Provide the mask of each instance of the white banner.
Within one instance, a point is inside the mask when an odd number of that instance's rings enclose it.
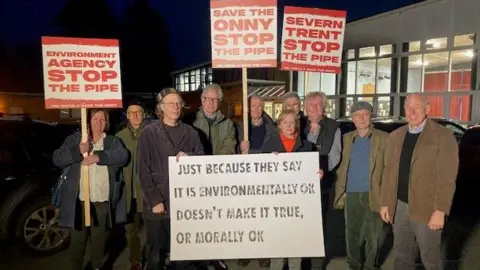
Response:
[[[170,204],[171,226],[171,260],[196,260],[252,258],[324,257],[320,182],[318,175],[319,161],[317,153],[288,153],[279,155],[271,154],[211,156],[201,156],[181,157],[178,163],[173,156],[169,160],[170,188]]]

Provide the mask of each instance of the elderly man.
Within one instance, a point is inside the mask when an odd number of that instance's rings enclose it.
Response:
[[[297,93],[295,92],[287,92],[283,97],[283,109],[293,110],[301,119],[304,117],[304,113],[302,112],[300,108],[301,104],[301,101]]]
[[[343,144],[342,161],[337,171],[337,179],[335,183],[335,191],[334,208],[344,210],[346,229],[347,262],[350,270],[368,270],[379,269],[379,252],[384,239],[384,225],[378,214],[380,207],[380,191],[384,162],[384,153],[389,135],[385,132],[374,129],[371,125],[371,120],[373,112],[373,108],[369,102],[360,101],[351,107],[351,114],[356,130],[345,134],[343,138]]]
[[[130,254],[129,258],[131,263],[131,270],[138,270],[142,269],[141,262],[141,243],[138,235],[140,228],[141,218],[142,220],[141,214],[143,210],[143,206],[142,191],[138,177],[138,173],[136,169],[138,153],[137,148],[138,139],[142,131],[145,124],[144,119],[144,110],[141,104],[137,101],[131,101],[127,108],[128,125],[115,135],[122,140],[130,154],[130,159],[127,165],[123,168],[123,172],[126,188],[125,187],[127,202],[128,218],[128,222],[125,227],[127,242]]]
[[[234,154],[236,153],[235,149],[237,145],[235,135],[235,128],[233,122],[229,119],[225,117],[221,111],[219,111],[219,104],[222,100],[223,94],[221,87],[216,84],[210,84],[205,87],[202,93],[201,98],[202,106],[197,113],[195,121],[193,122],[193,126],[199,130],[199,134],[206,153],[208,155],[217,155]]]
[[[243,141],[243,124],[238,125],[239,129],[238,133],[239,135],[240,147],[239,152],[244,154],[249,153],[261,153],[261,149],[265,140],[272,134],[273,134],[277,131],[276,126],[274,122],[270,116],[264,112],[264,100],[259,96],[255,95],[249,98],[249,117],[248,128],[249,134],[248,141]]]
[[[380,216],[387,223],[393,223],[394,243],[394,270],[414,270],[418,249],[426,270],[436,270],[443,269],[443,261],[441,249],[441,238],[446,216],[450,210],[455,189],[455,184],[459,161],[458,156],[458,146],[452,132],[448,129],[427,118],[428,113],[430,108],[426,97],[420,94],[411,94],[406,98],[405,113],[409,124],[398,129],[390,134],[386,154],[386,163],[382,184]]]
[[[203,90],[201,97],[202,106],[196,115],[196,118],[192,125],[199,131],[200,138],[206,155],[221,155],[236,154],[236,144],[235,129],[233,122],[229,119],[225,117],[219,109],[219,105],[223,97],[223,93],[221,87],[217,84],[208,84]],[[227,265],[222,261],[216,260],[210,262],[215,269],[227,269]]]

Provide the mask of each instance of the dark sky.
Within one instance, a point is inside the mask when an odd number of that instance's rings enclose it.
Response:
[[[171,53],[175,60],[176,68],[183,68],[211,60],[209,30],[210,26],[209,15],[209,0],[150,0],[151,5],[162,15],[166,18],[167,23],[170,33],[170,41]],[[54,35],[57,30],[51,22],[68,1],[66,0],[0,0],[0,30],[1,38],[6,45],[10,47],[32,43],[39,43],[41,35]],[[341,9],[347,9],[348,22],[418,2],[423,0],[278,0],[278,7],[288,5],[310,7]],[[126,9],[135,0],[106,0],[114,16],[120,19]]]

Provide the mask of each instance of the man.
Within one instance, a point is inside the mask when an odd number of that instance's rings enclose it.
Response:
[[[138,146],[138,164],[139,180],[143,191],[144,211],[147,239],[147,270],[163,270],[165,266],[166,255],[170,250],[170,217],[169,172],[169,157],[176,156],[178,160],[181,156],[192,155],[203,155],[204,152],[196,131],[193,127],[185,124],[180,121],[184,104],[180,94],[174,88],[165,88],[158,95],[158,107],[159,120],[145,127],[139,139]],[[175,269],[188,269],[190,262],[173,262]]]
[[[130,158],[128,163],[123,169],[123,174],[126,187],[125,189],[127,201],[128,221],[125,227],[127,242],[130,254],[129,258],[132,270],[138,270],[142,269],[141,260],[141,250],[142,250],[138,234],[140,229],[141,218],[141,214],[143,210],[143,206],[142,193],[136,168],[137,164],[137,158],[138,154],[137,149],[137,143],[144,126],[144,109],[138,101],[132,101],[127,108],[127,118],[128,122],[126,127],[121,130],[116,134],[123,142],[130,154]]]
[[[445,216],[449,214],[455,189],[455,184],[459,161],[458,156],[458,146],[452,132],[448,129],[427,118],[430,109],[427,98],[420,94],[412,94],[407,97],[405,105],[405,112],[408,124],[398,129],[390,134],[385,155],[386,163],[382,185],[380,216],[385,223],[393,223],[394,243],[394,269],[401,270],[415,269],[415,263],[419,249],[422,261],[426,270],[436,270],[443,269],[443,261],[441,249],[441,238],[445,220]]]
[[[332,184],[334,180],[334,170],[339,164],[341,157],[341,134],[338,123],[325,115],[325,110],[327,98],[323,92],[311,92],[304,98],[304,108],[306,115],[301,122],[301,135],[314,145],[314,151],[318,152],[319,157],[320,167],[325,174],[321,184],[322,194],[322,205],[323,225],[324,235],[327,235],[326,231],[327,225],[327,214],[331,206],[332,197],[330,196]],[[324,258],[312,258],[312,269],[323,269],[325,262]],[[328,245],[325,250],[328,254]]]
[[[270,116],[264,112],[264,100],[259,95],[252,95],[249,100],[249,104],[248,141],[243,141],[243,124],[238,125],[238,134],[240,143],[239,148],[239,152],[243,154],[254,153],[261,153],[261,150],[264,143],[271,135],[277,133],[276,125]],[[262,268],[270,268],[270,259],[259,259],[258,262]],[[251,260],[249,259],[240,259],[237,264],[243,267],[248,266]]]
[[[361,101],[351,106],[351,114],[356,130],[345,134],[343,138],[343,145],[342,160],[337,172],[337,179],[335,183],[335,191],[334,208],[344,210],[346,225],[347,262],[350,270],[373,270],[380,269],[379,260],[379,251],[383,243],[384,235],[384,225],[378,214],[380,207],[380,191],[384,162],[384,153],[388,138],[388,133],[372,128],[371,123],[373,108],[368,102]]]
[[[282,105],[283,109],[292,110],[301,118],[305,117],[304,116],[303,110],[302,112],[300,108],[301,103],[300,99],[297,93],[295,92],[286,92],[283,97],[283,101]]]
[[[196,115],[196,118],[193,124],[199,131],[200,137],[206,153],[208,155],[218,155],[235,154],[236,141],[235,136],[235,128],[232,121],[224,116],[222,112],[219,109],[219,104],[222,100],[223,94],[221,87],[216,84],[210,84],[205,87],[201,96],[201,102],[202,106]]]
[[[273,134],[277,131],[276,126],[274,122],[270,116],[264,112],[264,100],[260,96],[252,95],[249,100],[248,137],[248,141],[243,141],[243,124],[238,125],[238,131],[240,146],[239,152],[244,154],[249,153],[261,153],[261,149],[265,140],[272,134]]]
[[[229,119],[225,117],[219,109],[219,105],[223,98],[223,93],[221,87],[217,84],[208,84],[203,90],[201,97],[201,102],[202,106],[197,113],[193,126],[198,130],[201,142],[206,155],[221,155],[236,154],[236,144],[235,129],[233,122]],[[227,269],[227,265],[222,261],[216,260],[210,262],[215,269]]]

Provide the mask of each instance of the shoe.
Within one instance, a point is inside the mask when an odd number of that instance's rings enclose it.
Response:
[[[214,260],[216,261],[212,261],[211,264],[214,268],[216,270],[228,270],[228,266],[221,260]]]
[[[259,266],[262,268],[269,268],[270,266],[270,261],[271,263],[270,259],[258,259]]]
[[[142,270],[142,266],[141,264],[137,262],[138,263],[134,263],[132,264],[130,269],[133,270]]]
[[[250,259],[239,259],[237,263],[239,266],[244,267],[248,266],[251,261]]]

